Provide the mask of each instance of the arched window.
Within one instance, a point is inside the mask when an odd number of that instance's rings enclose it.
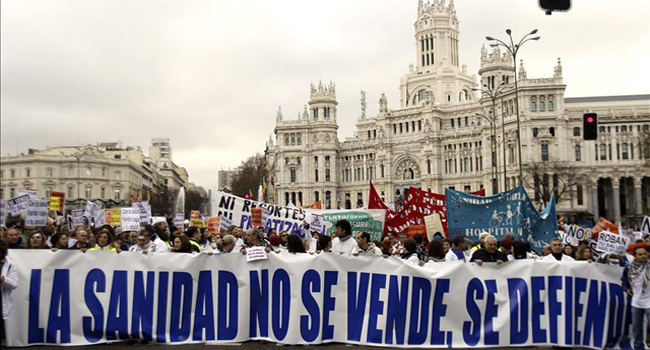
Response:
[[[553,96],[549,96],[548,99],[548,103],[547,108],[548,106],[548,111],[554,111],[554,105]]]
[[[537,137],[539,133],[539,129],[537,128],[533,128],[533,137]]]
[[[286,134],[285,137],[285,145],[288,145],[286,146],[290,145],[290,139],[288,134]]]
[[[297,144],[300,145],[301,145],[302,141],[301,143],[301,133],[298,133],[297,136]]]
[[[627,143],[623,143],[621,146],[622,159],[625,160],[629,159],[629,148]]]
[[[404,170],[403,175],[403,180],[413,180],[414,178],[414,171],[410,168],[408,168]]]

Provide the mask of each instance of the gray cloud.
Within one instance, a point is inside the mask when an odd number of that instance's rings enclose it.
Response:
[[[399,108],[399,80],[415,57],[413,31],[417,1],[392,0],[268,1],[179,1],[59,0],[55,1],[9,0],[2,2],[1,154],[5,155],[30,148],[118,140],[147,149],[151,137],[171,137],[175,162],[188,168],[192,182],[214,189],[217,169],[235,166],[249,155],[262,151],[275,123],[275,112],[280,104],[286,118],[295,118],[309,99],[309,82],[334,81],[338,87],[340,138],[351,136],[359,113],[359,89],[367,90],[369,115],[376,114],[380,93],[387,93],[390,108]],[[456,0],[455,4],[461,24],[461,61],[467,64],[469,72],[478,72],[480,48],[486,35],[505,37],[505,27],[510,27],[518,36],[538,27],[543,40],[525,45],[521,52],[529,76],[551,76],[557,57],[562,57],[568,96],[635,94],[650,92],[650,69],[645,62],[650,55],[650,4],[643,0],[627,1],[617,7],[607,0],[574,2],[572,12],[545,16],[534,1],[478,0]]]

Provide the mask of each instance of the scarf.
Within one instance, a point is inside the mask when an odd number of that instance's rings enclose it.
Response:
[[[650,270],[647,267],[649,263],[639,263],[634,261],[629,265],[628,272],[628,276],[630,284],[634,286],[634,281],[641,278],[641,282],[642,292],[644,292],[650,283],[650,278],[649,274]]]
[[[564,254],[562,253],[552,253],[553,257],[558,261],[561,261],[563,257]]]
[[[351,238],[351,235],[347,235],[343,237],[339,237],[339,240],[342,242],[346,241]]]

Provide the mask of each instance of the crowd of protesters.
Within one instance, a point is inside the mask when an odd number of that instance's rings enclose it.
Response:
[[[321,235],[318,231],[311,232],[307,223],[299,235],[273,230],[267,233],[258,228],[244,229],[231,225],[225,232],[209,235],[206,229],[193,226],[184,229],[170,225],[164,221],[142,227],[139,231],[124,232],[109,225],[96,227],[78,226],[73,230],[66,229],[66,225],[56,226],[53,220],[48,220],[47,226],[39,228],[14,226],[0,229],[0,258],[3,318],[11,311],[11,290],[16,288],[17,280],[15,269],[7,257],[9,250],[20,249],[77,250],[84,253],[101,250],[119,253],[157,254],[164,253],[208,254],[245,253],[251,247],[263,247],[267,253],[288,254],[315,254],[330,253],[354,257],[362,255],[395,256],[409,264],[423,266],[443,262],[463,261],[475,263],[480,266],[486,263],[504,264],[510,261],[527,259],[564,262],[571,261],[583,261],[624,267],[623,286],[632,299],[633,329],[636,339],[640,339],[644,317],[650,318],[650,270],[647,254],[646,242],[636,241],[625,256],[609,254],[596,255],[588,241],[581,241],[576,245],[567,244],[558,238],[551,240],[540,255],[533,251],[529,243],[517,240],[511,235],[506,235],[501,241],[487,232],[480,233],[479,242],[470,242],[465,236],[446,237],[441,233],[436,233],[431,241],[419,234],[409,237],[404,233],[388,235],[381,240],[372,240],[370,234],[362,231],[353,237],[351,224],[345,220],[337,221],[333,235]],[[640,348],[641,343],[637,342],[634,348]]]

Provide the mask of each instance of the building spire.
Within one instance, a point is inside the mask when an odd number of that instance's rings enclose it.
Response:
[[[554,78],[562,78],[562,70],[561,59],[562,58],[558,57],[557,65],[555,66],[554,73]]]
[[[280,107],[279,105],[278,110],[276,113],[276,120],[278,121],[282,121],[283,116],[282,115],[281,105]]]
[[[526,71],[524,67],[523,60],[520,60],[519,77],[520,80],[526,79],[527,78]]]

